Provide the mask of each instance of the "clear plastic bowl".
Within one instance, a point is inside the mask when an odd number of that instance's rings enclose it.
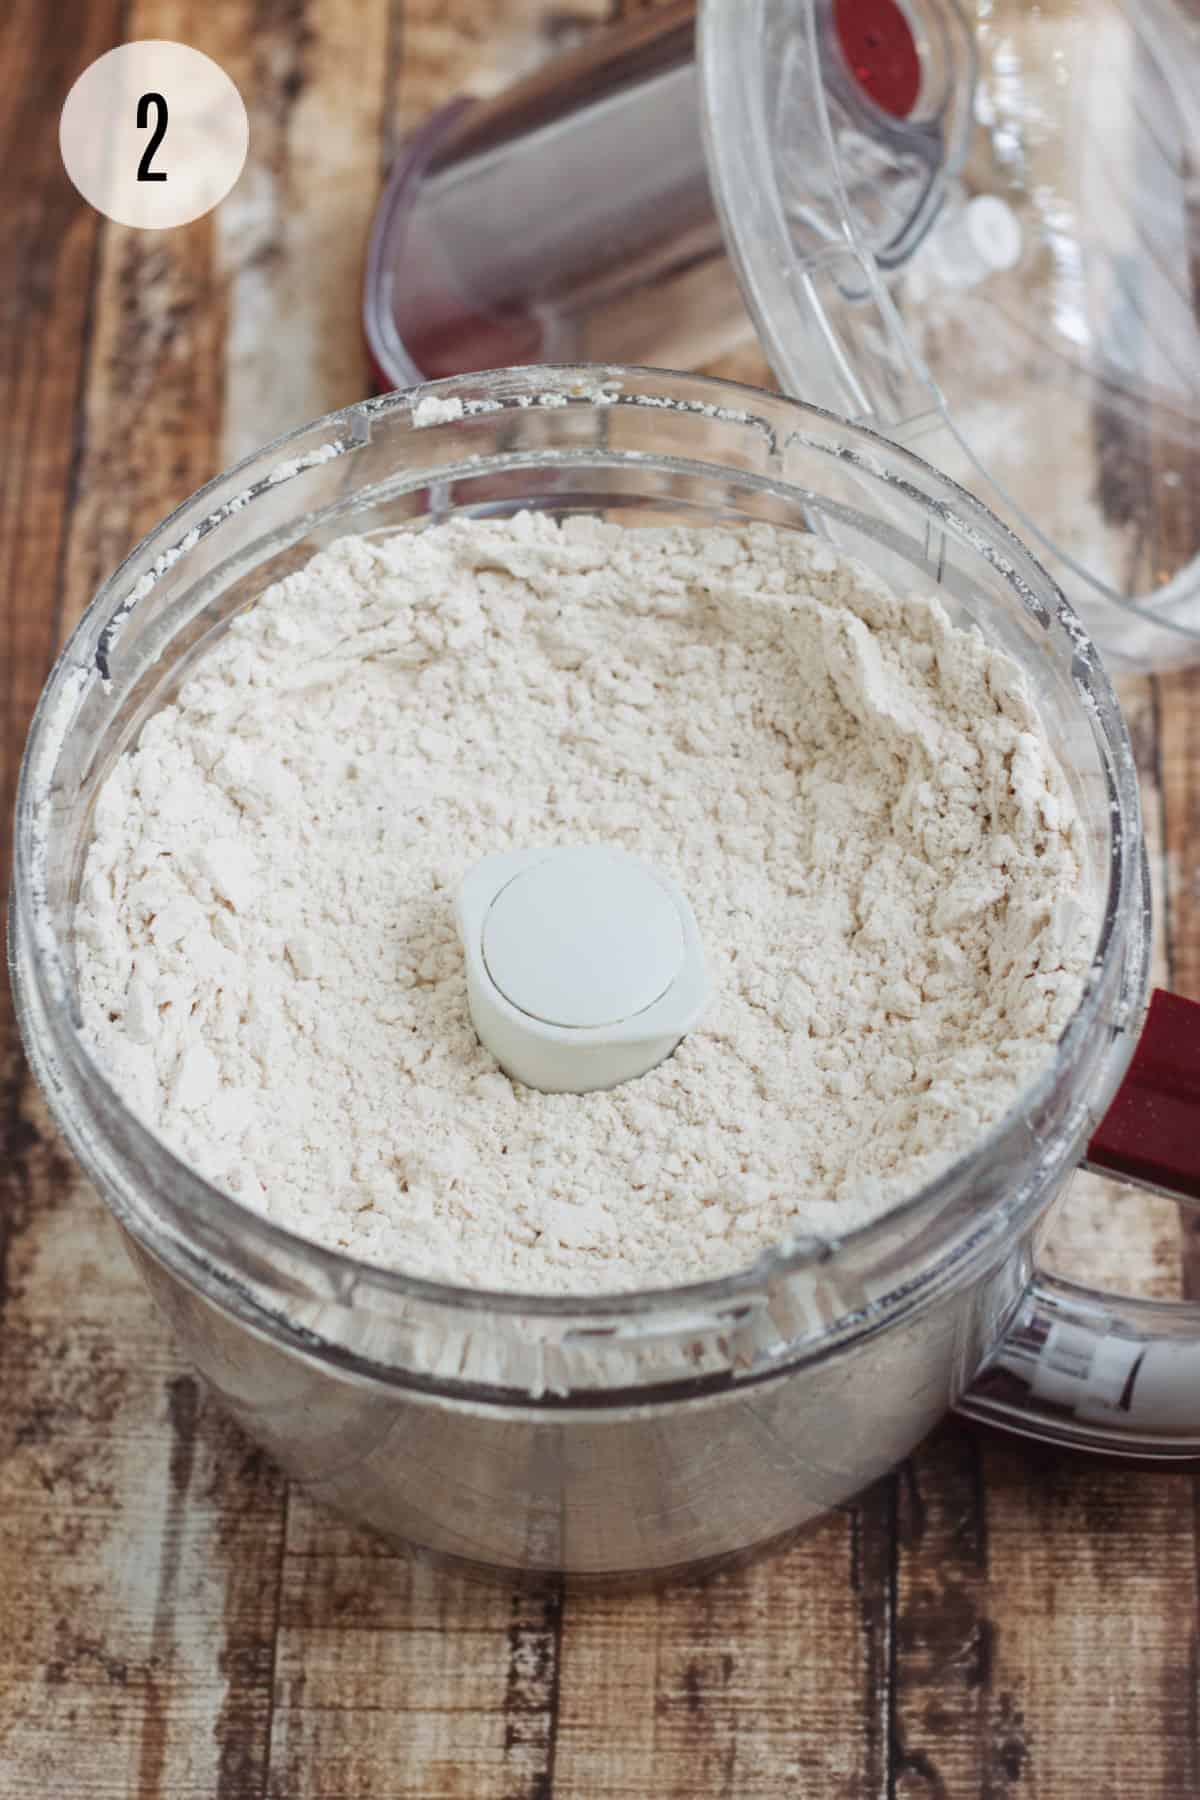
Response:
[[[820,412],[726,383],[607,366],[509,371],[439,385],[437,398],[461,403],[462,417],[419,428],[412,394],[363,403],[293,434],[214,481],[150,535],[97,595],[51,676],[32,727],[19,791],[10,960],[25,1046],[55,1119],[122,1226],[185,1351],[237,1419],[317,1495],[392,1536],[475,1566],[599,1576],[710,1565],[776,1539],[860,1489],[903,1457],[975,1381],[967,1406],[1047,1437],[1166,1457],[1195,1453],[1198,1439],[1190,1381],[1173,1413],[1110,1406],[1085,1371],[1178,1351],[1196,1368],[1196,1309],[1153,1309],[1086,1295],[1033,1272],[1031,1233],[1076,1163],[1131,1054],[1148,980],[1145,873],[1131,751],[1109,684],[1076,620],[1037,563],[982,506],[904,451]],[[457,1289],[364,1264],[293,1235],[215,1189],[182,1164],[124,1106],[79,1036],[72,920],[96,793],[117,757],[217,635],[270,582],[346,531],[415,530],[452,515],[501,515],[523,508],[602,514],[630,525],[763,519],[787,530],[828,531],[892,582],[928,590],[1023,662],[1078,799],[1106,912],[1091,986],[1041,1077],[972,1152],[888,1217],[837,1242],[806,1239],[770,1250],[738,1276],[680,1289],[575,1300]],[[1088,1348],[1069,1384],[1052,1360],[1065,1331]]]

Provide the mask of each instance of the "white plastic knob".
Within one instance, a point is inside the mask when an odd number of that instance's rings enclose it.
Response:
[[[643,1074],[670,1055],[704,1010],[709,991],[697,925],[686,898],[671,880],[626,853],[603,845],[500,853],[484,859],[464,877],[457,898],[458,924],[464,950],[470,1011],[478,1036],[511,1077],[545,1092],[582,1092],[612,1087]]]
[[[948,286],[959,288],[973,287],[990,275],[1012,269],[1020,260],[1023,240],[1019,218],[1006,201],[995,195],[978,195],[958,206],[949,206],[928,239],[922,253],[924,264]]]

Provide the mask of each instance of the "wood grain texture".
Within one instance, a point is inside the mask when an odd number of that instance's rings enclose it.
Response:
[[[221,371],[224,401],[221,466],[258,448],[262,443],[333,408],[362,398],[370,391],[359,312],[366,239],[378,188],[391,90],[389,52],[396,9],[378,0],[257,0],[252,31],[231,34],[221,59],[248,99],[253,153],[245,174],[214,217],[215,253],[227,315]],[[214,38],[228,34],[226,8],[213,8]],[[209,46],[193,27],[197,47]]]
[[[888,1480],[869,1492],[851,1509],[825,1519],[784,1553],[706,1583],[651,1594],[568,1596],[564,1626],[556,1763],[556,1793],[604,1800],[638,1800],[641,1795],[769,1800],[784,1794],[844,1796],[848,1800],[884,1800],[889,1791],[890,1645],[893,1627],[889,1570],[894,1484]]]
[[[24,1150],[28,1208],[10,1247],[8,1292],[3,1316],[5,1601],[23,1631],[4,1636],[13,1690],[0,1769],[0,1793],[89,1791],[101,1795],[258,1794],[265,1769],[276,1598],[270,1547],[282,1534],[283,1486],[277,1474],[205,1403],[136,1280],[111,1222],[58,1149],[40,1104],[24,1082],[9,1109]],[[70,508],[60,555],[8,616],[40,627],[36,680],[99,581],[153,521],[219,466],[224,312],[208,220],[178,232],[142,235],[103,225],[78,200],[57,167],[57,109],[76,70],[120,37],[186,37],[185,7],[135,2],[118,8],[76,8],[90,33],[66,70],[54,45],[77,42],[47,8],[37,12],[51,40],[42,72],[51,86],[24,130],[48,176],[44,245],[90,243],[87,270],[63,268],[40,296],[47,320],[33,303],[14,321],[37,337],[49,330],[50,375],[40,383],[39,404],[53,406],[64,471],[41,478],[46,499]],[[249,32],[249,11],[223,7],[222,24]],[[56,403],[57,368],[73,382],[68,404]],[[6,538],[20,552],[28,541],[23,516]],[[13,717],[6,742],[19,742]]]
[[[467,1581],[410,1560],[296,1496],[291,1505],[280,1607],[271,1795],[283,1800],[299,1795],[494,1796],[548,1796],[552,1789],[561,1597],[554,1583],[529,1594]]]
[[[136,1800],[215,1795],[221,1800],[594,1800],[647,1795],[876,1800],[1026,1796],[1180,1800],[1197,1793],[1196,1501],[1188,1479],[1093,1468],[982,1439],[949,1422],[901,1471],[777,1556],[704,1585],[652,1594],[517,1593],[440,1575],[331,1517],[297,1493],[203,1397],[143,1294],[105,1212],[60,1147],[20,1063],[6,990],[0,1012],[0,1800],[44,1793]],[[403,128],[453,93],[494,89],[639,0],[229,0],[201,9],[182,0],[12,0],[0,24],[0,284],[2,659],[0,874],[4,873],[18,747],[52,653],[94,589],[145,528],[242,449],[367,390],[359,321],[361,255],[378,180]],[[141,235],[102,225],[74,195],[57,163],[56,112],[75,73],[115,40],[179,36],[216,56],[239,82],[251,115],[252,154],[244,179],[217,215],[179,232]],[[1200,998],[1200,680],[1192,674],[1126,685],[1162,907],[1158,967]],[[1200,1254],[1180,1241],[1174,1209],[1085,1185],[1058,1225],[1051,1252],[1167,1296],[1196,1281]],[[1148,564],[1198,534],[1200,470],[1145,505]],[[756,348],[729,350],[720,372],[768,380]]]
[[[79,1720],[87,1731],[96,1700],[103,1709],[109,1677],[104,1646],[69,1630],[76,1595],[97,1581],[89,1556],[97,1537],[92,1520],[105,1503],[87,1449],[107,1429],[122,1377],[92,1361],[86,1329],[67,1360],[51,1312],[60,1317],[81,1273],[63,1268],[56,1273],[57,1306],[49,1308],[30,1292],[30,1252],[62,1230],[76,1184],[69,1162],[32,1110],[6,987],[0,1000],[0,1317],[0,1466],[5,1630],[0,1635],[0,1794],[27,1791],[35,1770],[51,1781],[76,1760],[70,1732]],[[0,517],[5,596],[2,663],[3,731],[0,746],[0,880],[7,889],[14,784],[23,731],[55,645],[62,562],[77,471],[76,421],[92,304],[98,223],[79,206],[59,164],[51,130],[57,99],[87,62],[112,44],[121,24],[119,5],[96,6],[71,43],[36,0],[9,8],[0,31],[6,96],[2,133],[0,228],[6,301],[0,312],[0,398],[5,422]],[[53,1703],[50,1673],[63,1659],[64,1638],[91,1679],[70,1711]],[[62,1576],[56,1607],[47,1606],[47,1567]]]

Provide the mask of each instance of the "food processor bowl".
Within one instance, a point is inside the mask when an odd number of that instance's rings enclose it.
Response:
[[[25,1048],[56,1122],[121,1225],[186,1354],[236,1419],[317,1496],[392,1537],[471,1566],[600,1577],[707,1567],[776,1539],[850,1497],[901,1459],[956,1401],[1047,1437],[1170,1458],[1197,1451],[1197,1310],[1156,1312],[1051,1282],[1034,1271],[1034,1230],[1075,1166],[1130,1061],[1146,995],[1149,916],[1134,767],[1119,710],[1086,636],[1043,569],[981,505],[901,448],[814,409],[721,382],[607,365],[508,370],[362,403],[288,436],[208,485],[144,540],[95,598],[50,677],[30,732],[18,803],[9,957]],[[842,1239],[801,1238],[771,1248],[737,1276],[679,1288],[571,1299],[451,1287],[366,1264],[296,1236],[203,1181],[125,1107],[80,1037],[73,918],[97,795],[115,761],[228,625],[264,588],[345,532],[417,532],[444,518],[505,516],[523,508],[645,525],[767,522],[782,530],[830,533],[891,583],[929,593],[1021,662],[1080,809],[1103,917],[1089,989],[1038,1079],[983,1139],[908,1203]],[[1137,1368],[1155,1365],[1154,1405],[1138,1409]],[[1161,1356],[1181,1358],[1162,1407]]]

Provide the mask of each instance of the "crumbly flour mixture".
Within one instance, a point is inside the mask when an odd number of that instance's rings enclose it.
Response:
[[[951,623],[935,600],[898,597],[814,539],[769,530],[638,529],[525,515],[337,544],[270,589],[229,631],[116,767],[101,796],[78,914],[84,1019],[91,1045],[131,1104],[184,1158],[231,1193],[303,1234],[368,1259],[467,1284],[570,1293],[669,1284],[734,1270],[789,1231],[842,1233],[914,1190],[995,1121],[1042,1061],[1078,999],[1095,937],[1078,817],[1012,662]],[[510,1083],[472,1033],[452,902],[457,881],[486,852],[592,841],[621,845],[672,875],[691,897],[715,990],[709,1013],[665,1065],[612,1092],[549,1096]]]

